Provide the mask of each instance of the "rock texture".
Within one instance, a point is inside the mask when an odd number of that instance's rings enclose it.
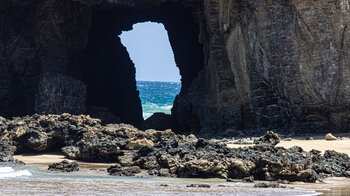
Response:
[[[0,140],[0,162],[10,162],[14,161],[13,157],[16,150],[16,148],[13,144],[11,140]]]
[[[244,179],[249,178],[272,181],[277,180],[300,181],[314,182],[319,179],[330,176],[340,176],[349,177],[350,165],[350,159],[348,155],[327,150],[322,156],[318,150],[306,152],[298,146],[287,149],[275,146],[278,142],[279,135],[269,132],[261,138],[261,144],[243,148],[233,149],[228,148],[224,140],[209,140],[190,135],[186,136],[177,134],[170,130],[163,131],[149,130],[145,132],[126,124],[110,124],[106,126],[102,126],[99,119],[95,119],[88,116],[80,115],[61,114],[63,115],[36,115],[10,120],[3,119],[0,131],[0,146],[1,150],[0,157],[4,161],[11,161],[14,153],[42,151],[53,149],[61,149],[67,158],[92,162],[110,162],[118,164],[109,168],[108,172],[112,175],[123,176],[130,176],[135,175],[145,170],[151,175],[170,177],[219,178],[225,178]],[[69,171],[77,166],[64,163],[54,164],[49,168]]]
[[[64,161],[57,163],[50,164],[48,167],[48,170],[52,171],[56,171],[67,172],[79,171],[79,166],[77,162],[75,162],[69,163],[68,161],[64,160]]]
[[[182,78],[182,91],[176,99],[172,113],[173,119],[179,124],[179,130],[210,132],[224,131],[228,129],[247,129],[263,127],[306,131],[347,131],[350,127],[350,107],[349,28],[349,2],[345,0],[314,1],[310,0],[253,0],[131,0],[127,1],[117,0],[104,1],[98,0],[26,0],[18,1],[2,0],[0,7],[0,114],[6,117],[19,116],[36,113],[89,113],[91,107],[100,107],[107,108],[107,114],[118,117],[123,122],[139,125],[142,121],[141,104],[136,90],[135,71],[126,51],[117,35],[122,31],[131,29],[133,23],[147,21],[162,22],[168,31],[169,37]]]

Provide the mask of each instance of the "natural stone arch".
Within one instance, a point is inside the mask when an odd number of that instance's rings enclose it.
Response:
[[[111,9],[101,8],[94,9],[92,13],[92,23],[89,35],[89,42],[87,54],[86,56],[91,57],[91,61],[84,73],[84,81],[88,87],[88,105],[100,105],[108,108],[120,117],[122,121],[137,125],[142,122],[142,117],[140,101],[136,92],[135,69],[129,57],[125,47],[121,43],[119,36],[123,30],[132,30],[132,25],[136,23],[150,21],[163,23],[168,32],[170,41],[174,51],[175,60],[182,76],[182,89],[180,94],[186,94],[192,81],[203,68],[204,63],[202,46],[198,41],[199,29],[199,25],[193,21],[191,8],[186,8],[180,4],[176,3],[168,3],[155,8],[141,10],[122,6]]]
[[[185,87],[175,101],[172,115],[183,130],[199,130],[214,133],[232,129],[274,128],[300,131],[322,131],[326,130],[347,131],[350,127],[350,79],[349,56],[350,20],[348,4],[346,0],[333,1],[257,0],[253,1],[243,0],[74,0],[25,0],[19,1],[3,0],[0,7],[0,114],[5,117],[20,116],[37,112],[44,113],[59,113],[63,112],[80,113],[89,113],[90,97],[85,95],[87,102],[78,98],[84,95],[84,91],[90,84],[81,83],[88,80],[85,73],[91,62],[86,50],[89,44],[88,32],[91,26],[94,10],[117,10],[122,7],[129,11],[135,10],[139,13],[156,10],[171,2],[192,10],[192,18],[199,32],[197,36],[189,41],[203,44],[203,67],[185,71],[189,66],[179,62],[178,63]],[[180,58],[175,57],[178,62],[182,56],[181,48],[177,48],[179,36],[172,34],[174,26],[163,23],[167,28],[174,52],[179,54]],[[129,109],[135,114],[141,116],[137,104],[136,88],[134,88],[130,99],[134,99],[136,105]],[[143,119],[123,117],[123,121],[137,124]],[[51,88],[52,84],[58,84],[59,88]]]

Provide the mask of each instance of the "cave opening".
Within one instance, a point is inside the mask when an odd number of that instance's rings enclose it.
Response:
[[[119,121],[137,126],[141,125],[144,121],[142,110],[142,105],[139,92],[137,89],[136,74],[136,70],[127,50],[119,36],[124,31],[129,31],[133,29],[133,25],[150,21],[163,24],[167,32],[171,47],[173,50],[174,58],[181,77],[181,88],[178,96],[182,96],[186,95],[191,84],[194,79],[203,68],[204,62],[203,46],[199,42],[199,26],[195,21],[193,15],[192,8],[185,7],[181,4],[177,3],[167,3],[155,7],[138,9],[127,7],[103,7],[95,8],[92,13],[92,22],[89,34],[89,41],[87,50],[88,56],[83,72],[83,80],[87,87],[87,107],[91,116],[100,118],[107,123]]]
[[[160,113],[171,114],[171,110],[175,97],[179,94],[181,87],[181,76],[175,62],[173,51],[170,44],[168,34],[163,24],[149,21],[150,22],[137,23],[133,25],[133,29],[129,31],[124,31],[119,36],[123,45],[126,47],[130,57],[134,64],[136,69],[136,78],[137,88],[142,105],[143,118],[147,119],[155,113]]]

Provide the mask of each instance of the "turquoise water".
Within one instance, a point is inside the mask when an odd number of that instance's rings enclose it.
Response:
[[[144,119],[146,119],[156,112],[162,112],[170,115],[174,99],[179,93],[181,89],[181,82],[163,82],[141,81],[137,81],[137,89],[139,90],[141,102],[142,102],[143,114]]]

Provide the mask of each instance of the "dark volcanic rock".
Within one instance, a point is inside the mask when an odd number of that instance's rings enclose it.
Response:
[[[262,142],[258,145],[233,149],[228,148],[223,140],[209,140],[202,138],[197,139],[194,135],[179,135],[170,130],[163,131],[149,130],[145,132],[126,124],[110,124],[102,127],[99,120],[82,115],[76,116],[68,114],[61,115],[36,115],[10,120],[2,120],[3,125],[0,131],[0,138],[1,155],[5,161],[10,161],[13,153],[40,151],[50,150],[50,148],[61,149],[66,156],[73,159],[97,162],[118,162],[116,166],[110,167],[108,171],[111,175],[134,175],[142,169],[147,170],[150,175],[202,178],[246,179],[246,181],[259,180],[275,181],[279,180],[312,182],[330,176],[340,176],[349,177],[350,165],[350,159],[348,155],[331,151],[326,151],[323,156],[317,149],[306,153],[301,147],[293,147],[288,149],[274,146],[279,140],[278,135],[271,132],[260,138]]]
[[[113,165],[115,166],[110,166],[107,170],[110,175],[117,176],[135,176],[135,174],[137,174],[141,172],[140,168],[138,166],[128,167],[123,167],[120,165]]]
[[[206,184],[192,184],[185,186],[188,187],[192,187],[197,188],[195,187],[202,188],[210,188],[210,185]]]
[[[152,129],[161,130],[172,129],[175,127],[175,123],[174,119],[171,115],[163,113],[154,113],[153,115],[145,120],[140,127],[143,130]]]
[[[79,160],[94,162],[116,162],[118,157],[121,153],[117,144],[116,141],[111,140],[103,138],[103,139],[94,138],[90,138],[87,136],[86,140],[80,141],[75,144],[75,146],[69,146],[62,148],[62,151],[66,156],[68,158]]]
[[[270,183],[263,182],[259,182],[261,183],[257,183],[253,186],[256,188],[280,188],[280,187],[279,183],[275,182],[268,182]]]
[[[89,113],[91,117],[101,119],[101,124],[103,125],[110,124],[114,123],[113,124],[121,123],[121,121],[119,117],[118,117],[107,109],[108,108],[96,106],[90,106],[88,109],[88,113]]]
[[[10,162],[14,161],[13,156],[16,150],[16,148],[13,144],[11,140],[6,140],[6,139],[4,140],[0,140],[0,162]]]
[[[56,73],[45,73],[41,78],[38,87],[38,93],[36,97],[35,112],[43,114],[52,114],[61,113],[82,114],[86,113],[86,95],[87,91],[86,86],[83,82],[72,77]]]
[[[58,163],[54,163],[49,165],[48,170],[55,171],[68,172],[79,171],[79,166],[77,162],[73,162],[69,163],[69,162],[65,160],[63,161]]]
[[[136,87],[135,68],[119,38],[113,36],[131,28],[134,23],[148,20],[163,23],[169,34],[169,40],[174,51],[174,56],[182,78],[182,88],[174,103],[172,111],[173,117],[183,131],[199,131],[215,133],[228,129],[271,128],[318,131],[322,131],[331,128],[335,131],[347,131],[350,127],[350,107],[349,72],[350,50],[347,44],[350,38],[348,0],[328,1],[312,1],[260,0],[117,0],[110,1],[94,0],[2,0],[0,7],[0,18],[7,18],[0,21],[0,115],[8,117],[37,113],[64,112],[78,113],[92,106],[105,107],[124,122],[139,126],[142,122],[142,108]]]
[[[258,144],[264,144],[276,146],[281,140],[281,139],[278,134],[273,132],[274,131],[267,131],[267,133],[263,136],[262,136],[258,139],[259,140],[254,143]]]

